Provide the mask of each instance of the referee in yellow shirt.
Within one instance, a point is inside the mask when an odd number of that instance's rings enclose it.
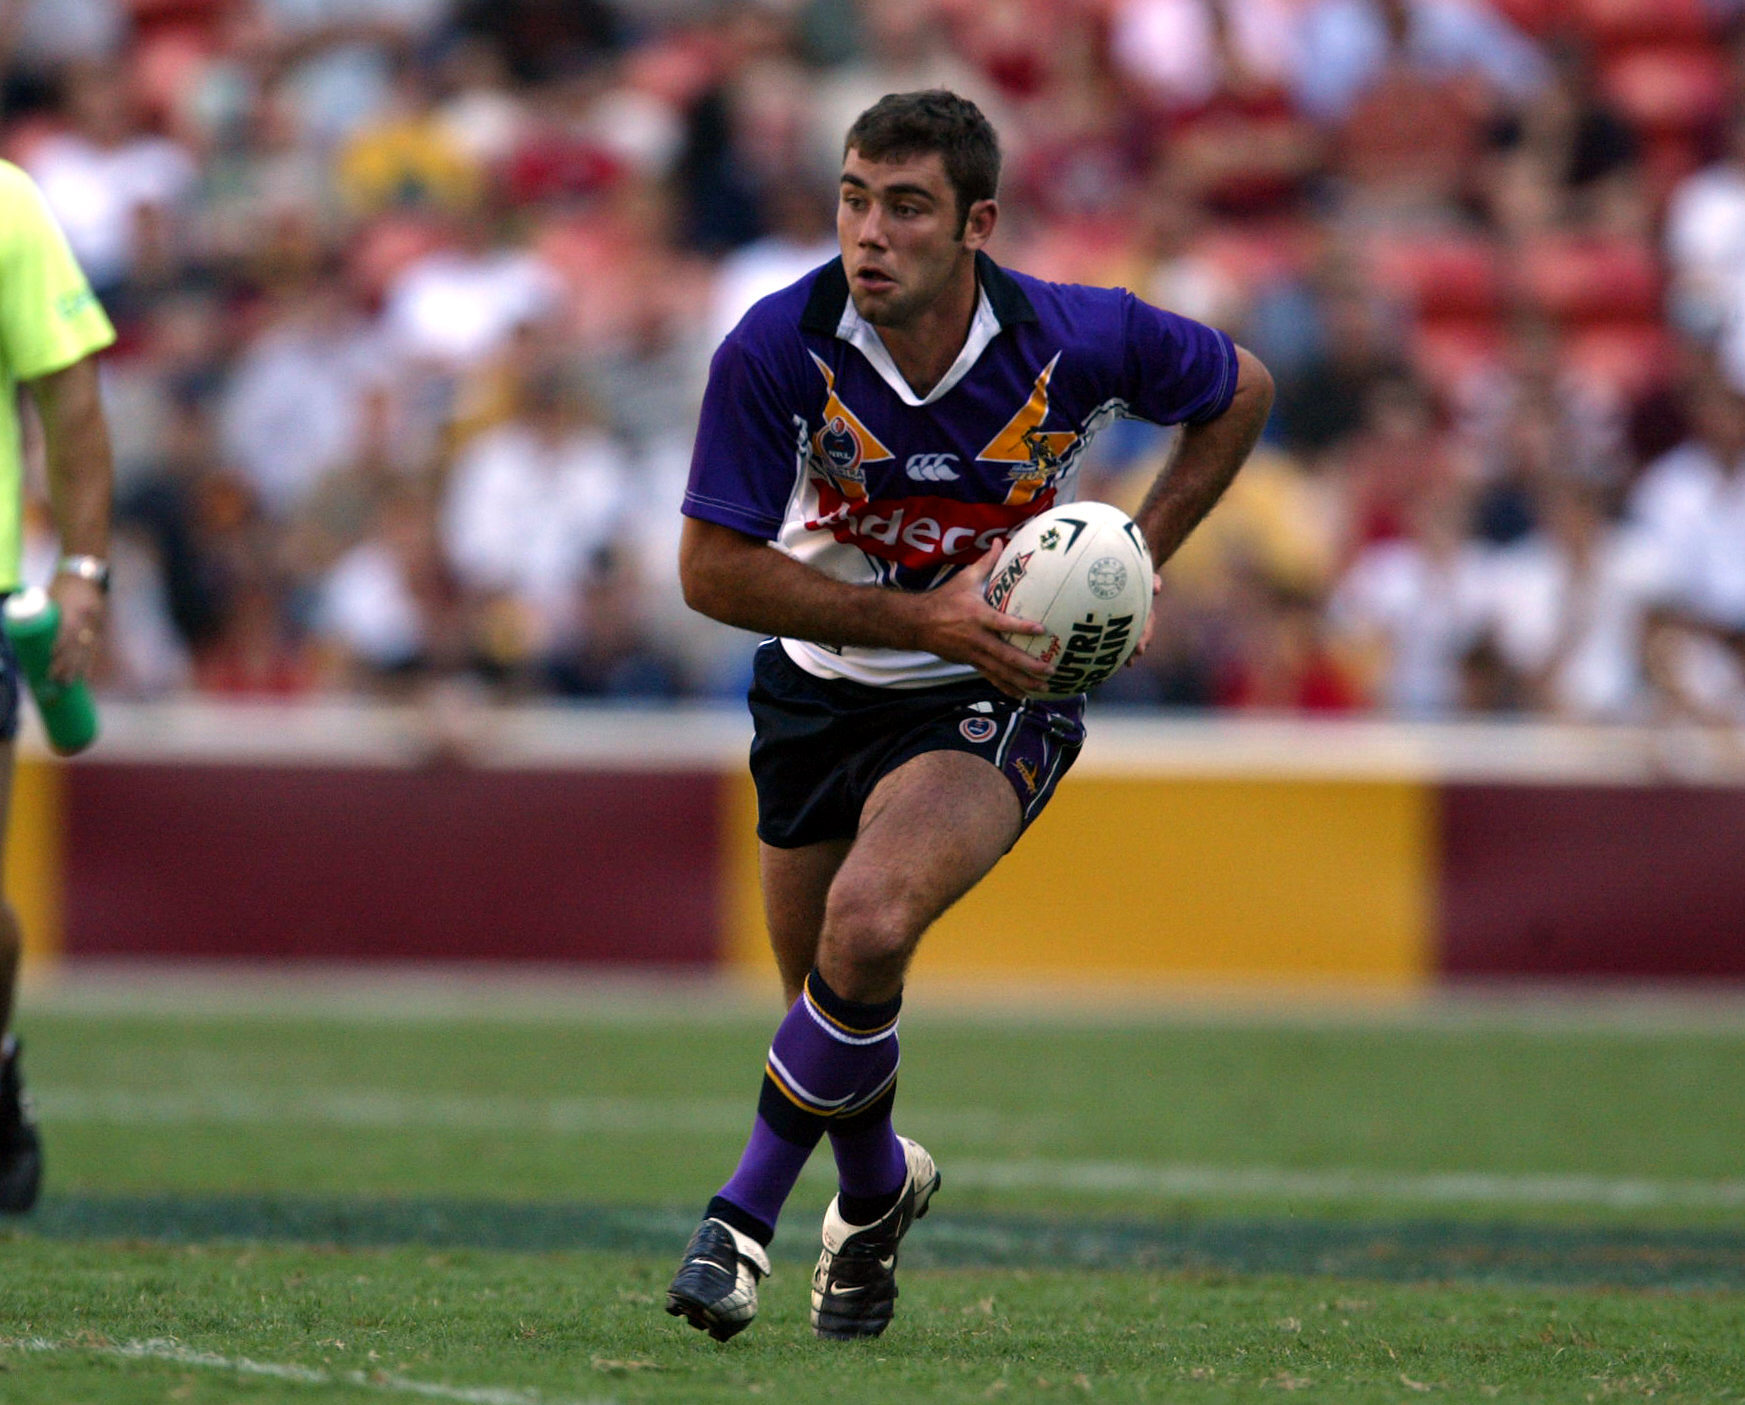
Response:
[[[50,504],[62,552],[49,592],[59,606],[61,623],[53,650],[52,673],[62,680],[83,676],[91,664],[105,618],[112,483],[111,447],[100,401],[95,353],[114,342],[114,332],[37,188],[22,169],[0,160],[0,595],[21,588],[23,470],[18,385],[26,386],[42,423]],[[0,1213],[20,1213],[33,1207],[40,1187],[43,1154],[21,1081],[18,1043],[10,1028],[22,941],[18,919],[10,903],[0,899]],[[22,690],[17,662],[0,633],[0,845],[4,842]]]

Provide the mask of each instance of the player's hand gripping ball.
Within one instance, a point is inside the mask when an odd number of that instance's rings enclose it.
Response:
[[[1061,698],[1087,691],[1105,681],[1130,658],[1142,637],[1152,603],[1154,572],[1148,548],[1138,527],[1123,511],[1109,504],[1089,501],[1054,507],[1024,522],[1014,531],[997,560],[984,591],[989,604],[1006,613],[1045,625],[1045,634],[1004,636],[1014,645],[1054,666],[1051,676],[1030,693],[1037,698]]]

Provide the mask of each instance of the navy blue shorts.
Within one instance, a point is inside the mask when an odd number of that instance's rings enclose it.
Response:
[[[1039,814],[1082,747],[1084,698],[1021,701],[1003,694],[980,678],[921,689],[892,689],[818,678],[797,666],[772,639],[758,648],[749,700],[756,730],[749,760],[759,804],[758,836],[773,847],[792,848],[855,835],[864,805],[879,781],[903,763],[929,751],[953,750],[983,757],[1003,773],[1019,798],[1025,827]]]

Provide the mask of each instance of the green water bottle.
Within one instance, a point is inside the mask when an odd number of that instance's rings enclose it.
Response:
[[[28,587],[7,597],[3,612],[5,629],[34,696],[51,745],[57,753],[67,757],[86,749],[95,739],[98,727],[96,707],[88,686],[82,679],[63,684],[49,677],[53,648],[59,624],[59,607],[41,587]]]

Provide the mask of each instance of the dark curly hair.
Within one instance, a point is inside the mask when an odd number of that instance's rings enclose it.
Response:
[[[851,126],[844,141],[844,155],[853,150],[869,161],[897,160],[938,152],[956,198],[961,238],[972,204],[997,195],[1001,164],[1000,142],[992,125],[974,103],[945,89],[889,94],[859,116]]]

